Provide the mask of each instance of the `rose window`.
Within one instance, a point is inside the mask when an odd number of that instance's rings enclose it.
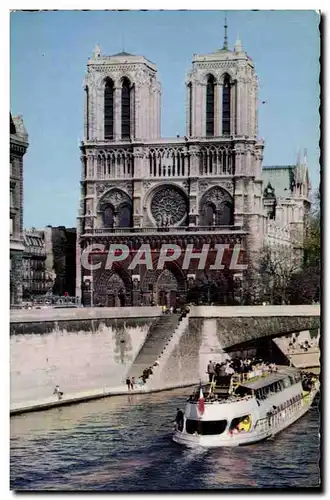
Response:
[[[168,188],[164,188],[156,192],[152,199],[151,206],[151,213],[157,224],[157,226],[164,227],[170,225],[175,225],[184,221],[184,219],[187,214],[187,202],[184,194],[175,188],[170,187]]]

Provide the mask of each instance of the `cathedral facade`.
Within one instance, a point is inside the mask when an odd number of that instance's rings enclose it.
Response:
[[[184,300],[190,287],[202,282],[221,282],[225,291],[235,290],[239,302],[245,287],[252,286],[249,264],[264,244],[267,232],[278,222],[279,204],[273,199],[275,195],[274,181],[269,180],[268,197],[262,171],[264,143],[258,136],[258,80],[253,62],[243,49],[241,41],[237,40],[233,50],[229,50],[226,37],[223,48],[207,55],[194,55],[191,68],[185,80],[186,96],[186,136],[169,139],[160,138],[161,89],[156,66],[146,58],[122,52],[111,56],[103,55],[98,46],[88,61],[84,84],[85,100],[85,116],[84,139],[81,145],[81,196],[77,228],[76,293],[85,304],[115,306],[123,305],[176,304],[179,297]],[[160,270],[157,265],[162,244],[178,245],[184,252]],[[109,268],[106,264],[110,245],[126,245],[129,250],[127,257]],[[140,263],[132,269],[132,262],[142,245],[151,251],[152,266]],[[218,245],[224,245],[221,269],[214,266]],[[184,254],[188,247],[193,248],[188,269],[183,269]],[[198,265],[203,245],[210,245],[204,265]],[[87,251],[92,270],[82,264],[82,255]],[[236,265],[231,265],[236,251]]]

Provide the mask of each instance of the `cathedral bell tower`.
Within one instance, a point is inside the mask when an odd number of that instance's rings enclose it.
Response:
[[[258,132],[257,105],[257,94],[258,82],[253,62],[243,49],[241,41],[237,39],[233,51],[228,50],[226,39],[223,48],[211,54],[193,56],[192,69],[188,75],[186,82],[186,132],[188,137],[195,138],[215,138],[235,136],[243,136],[256,139]]]
[[[234,226],[244,226],[247,232],[246,245],[251,255],[259,250],[263,237],[263,218],[261,168],[264,144],[258,137],[258,80],[253,61],[244,50],[241,41],[238,36],[232,51],[228,46],[227,25],[225,21],[224,40],[223,47],[210,54],[194,54],[191,69],[186,78],[186,133],[188,140],[200,143],[199,160],[199,174],[211,189],[217,186],[224,190],[224,195],[231,197],[234,207],[233,222]],[[199,220],[201,220],[202,201],[204,196],[201,184],[198,197],[200,207]]]
[[[93,55],[88,61],[84,84],[85,94],[85,124],[84,133],[86,141],[127,141],[160,138],[160,103],[161,89],[156,77],[157,70],[155,65],[142,56],[138,56],[123,52],[108,56],[102,55],[100,48],[96,46]]]

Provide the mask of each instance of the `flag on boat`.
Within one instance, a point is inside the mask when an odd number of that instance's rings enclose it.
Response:
[[[198,409],[200,414],[202,415],[204,414],[205,406],[205,402],[203,393],[202,386],[200,386],[200,393],[198,401]]]

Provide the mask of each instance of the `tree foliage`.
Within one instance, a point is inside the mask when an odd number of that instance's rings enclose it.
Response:
[[[320,194],[318,193],[316,206],[307,219],[303,247],[303,259],[301,260],[292,247],[277,247],[273,248],[265,247],[261,253],[258,260],[257,271],[259,278],[259,285],[256,289],[258,290],[260,300],[268,302],[272,304],[281,304],[285,303],[296,304],[309,304],[320,300],[321,244]]]
[[[290,303],[290,296],[289,289],[292,276],[299,271],[298,261],[292,248],[288,246],[278,246],[273,247],[265,246],[261,252],[257,261],[256,271],[258,276],[255,290],[260,302],[266,302],[272,304],[285,304]]]

